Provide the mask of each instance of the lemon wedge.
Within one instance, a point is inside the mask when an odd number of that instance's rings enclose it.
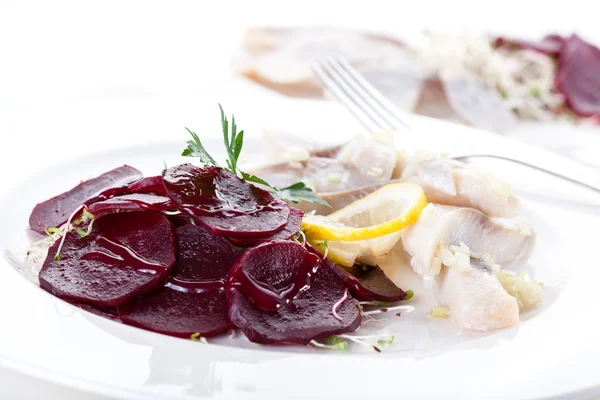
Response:
[[[400,239],[400,232],[396,232],[381,237],[359,241],[327,241],[326,248],[324,241],[309,241],[315,248],[325,255],[331,261],[339,265],[350,267],[357,263],[367,262],[371,264],[376,260],[387,255],[396,245]]]
[[[424,192],[420,186],[412,183],[401,182],[387,185],[368,195],[327,216],[305,215],[301,225],[307,238],[310,242],[327,241],[342,241],[347,242],[360,241],[377,238],[395,233],[415,223],[427,202]]]

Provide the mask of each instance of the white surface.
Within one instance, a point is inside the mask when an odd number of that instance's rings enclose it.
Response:
[[[533,180],[552,197],[524,195],[524,207],[538,232],[538,242],[532,260],[548,289],[545,303],[539,310],[524,316],[525,321],[517,328],[486,335],[441,336],[438,332],[447,332],[448,321],[431,320],[420,323],[405,314],[395,341],[399,346],[382,353],[291,352],[246,344],[247,349],[195,343],[138,330],[79,311],[52,297],[22,277],[2,260],[0,264],[0,304],[12,306],[2,308],[3,323],[0,327],[0,364],[79,389],[97,391],[123,397],[149,399],[206,397],[223,398],[301,398],[318,393],[321,397],[374,398],[392,393],[413,398],[445,396],[449,398],[538,398],[575,393],[599,383],[596,372],[600,366],[600,349],[595,345],[600,327],[589,305],[600,277],[600,270],[591,265],[596,253],[590,227],[600,223],[599,198],[554,182],[529,176],[525,172],[502,165],[497,174],[506,177],[520,193],[531,192]],[[38,115],[40,120],[28,126],[19,124],[26,113],[0,120],[0,129],[21,138],[45,125],[49,139],[59,131],[64,140],[46,140],[44,157],[32,149],[34,164],[27,157],[12,165],[12,171],[23,171],[14,184],[23,183],[19,190],[7,189],[0,201],[0,220],[4,221],[0,241],[1,248],[18,246],[28,213],[35,202],[125,160],[149,173],[160,170],[163,158],[170,163],[178,159],[174,154],[186,138],[181,126],[185,124],[208,137],[219,131],[213,98],[160,101],[110,103],[94,102],[76,107],[60,108]],[[218,99],[237,114],[238,125],[255,138],[263,121],[268,120],[271,126],[294,126],[300,130],[316,128],[346,134],[354,130],[341,109],[333,105],[283,101],[265,96],[259,107],[242,98],[222,97]],[[428,143],[449,149],[465,144],[528,150],[496,136],[417,117],[411,122],[422,136],[405,140],[423,148]],[[147,143],[129,150],[110,150],[130,146],[143,137],[149,142],[169,138],[168,145]],[[544,152],[531,150],[531,157],[564,161]],[[354,385],[340,383],[359,374],[362,379]],[[77,161],[78,152],[99,154]],[[87,130],[83,137],[80,127],[91,121]],[[567,195],[576,197],[572,202],[559,200]],[[241,87],[231,87],[235,94]]]

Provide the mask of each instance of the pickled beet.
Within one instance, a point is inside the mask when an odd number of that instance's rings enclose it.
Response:
[[[29,221],[30,228],[36,232],[43,233],[46,228],[57,227],[65,223],[71,214],[86,201],[95,196],[112,187],[121,187],[142,177],[141,172],[130,166],[125,165],[107,172],[97,177],[81,183],[72,189],[35,206],[30,216]]]
[[[61,240],[56,241],[50,249],[39,275],[40,285],[44,290],[68,301],[93,304],[103,306],[117,306],[161,286],[175,263],[175,238],[173,226],[164,215],[154,212],[130,212],[110,214],[99,217],[94,222],[93,229],[88,236],[81,238],[73,231],[67,232],[58,261],[54,258]]]
[[[280,230],[270,235],[262,237],[233,237],[229,238],[234,245],[242,247],[247,247],[275,240],[285,240],[289,239],[299,232],[302,219],[304,213],[296,208],[290,207],[290,213],[286,225]]]
[[[565,97],[567,103],[578,115],[586,117],[600,117],[600,73],[600,49],[584,41],[575,34],[565,39],[559,58],[559,64],[555,83],[557,88]]]
[[[345,267],[335,266],[335,270],[340,278],[348,285],[353,295],[362,300],[370,300],[388,302],[394,302],[402,300],[406,297],[406,293],[395,285],[384,273],[379,267],[374,267],[366,266],[363,270],[363,266],[355,265],[349,268]]]
[[[173,201],[179,210],[186,212],[211,231],[214,235],[236,237],[263,237],[271,234],[281,229],[286,225],[290,211],[289,206],[283,202],[276,199],[268,192],[244,181],[229,171],[216,167],[199,168],[188,163],[167,169],[163,177],[163,181],[167,194]]]
[[[251,341],[258,343],[291,343],[308,344],[311,340],[353,331],[360,326],[361,318],[357,301],[349,295],[347,286],[328,265],[321,263],[320,258],[310,253],[300,244],[290,241],[274,241],[246,250],[230,271],[226,286],[229,317],[234,325],[240,328]]]
[[[123,323],[148,330],[173,336],[189,338],[194,334],[207,337],[228,331],[232,326],[227,314],[227,306],[224,285],[220,282],[215,284],[207,283],[200,283],[182,282],[170,277],[163,288],[139,299],[117,307],[119,317]]]
[[[176,229],[178,253],[176,265],[173,271],[173,276],[168,279],[163,288],[139,299],[118,307],[119,316],[124,323],[164,334],[181,337],[190,337],[193,333],[208,337],[225,331],[231,328],[227,312],[224,284],[227,273],[239,255],[226,239],[214,236],[202,226],[187,224]]]
[[[322,261],[330,267],[349,287],[353,295],[362,300],[369,300],[389,302],[393,302],[403,300],[407,294],[404,291],[396,286],[384,273],[379,267],[365,266],[355,265],[349,268],[336,265],[329,260],[322,257],[321,253],[313,247],[307,244],[308,251],[322,258]]]
[[[179,278],[191,281],[205,281],[222,280],[224,281],[230,269],[240,255],[225,238],[215,236],[202,226],[187,224],[176,229],[177,245],[177,261],[174,270],[174,274]]]
[[[112,212],[123,211],[141,211],[145,210],[154,211],[164,211],[173,207],[171,201],[168,197],[160,196],[152,194],[126,194],[128,195],[116,196],[103,201],[95,202],[88,206],[88,211],[94,215],[98,216]]]

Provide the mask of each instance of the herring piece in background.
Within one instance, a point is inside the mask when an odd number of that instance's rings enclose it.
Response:
[[[372,182],[390,180],[396,166],[397,152],[394,146],[394,141],[393,132],[378,132],[371,135],[363,135],[355,138],[340,149],[337,155],[337,159],[357,170],[363,176],[367,178]]]
[[[455,71],[448,69],[442,69],[439,74],[439,78],[442,83],[448,102],[452,108],[464,121],[470,125],[490,131],[500,133],[504,133],[516,126],[517,120],[514,114],[497,90],[486,85],[486,83],[474,75],[465,71]]]
[[[376,132],[370,135],[359,135],[342,146],[326,146],[320,149],[313,145],[309,151],[306,147],[293,148],[288,146],[288,152],[294,154],[284,155],[285,160],[274,164],[253,168],[250,172],[268,181],[278,187],[284,187],[301,180],[316,191],[318,195],[331,204],[333,208],[329,209],[315,204],[299,204],[299,208],[307,212],[314,210],[324,215],[341,208],[387,184],[392,182],[391,178],[397,171],[397,152],[394,146],[394,132]]]
[[[263,135],[267,157],[269,163],[304,161],[309,157],[335,157],[340,148],[348,142],[348,139],[336,139],[334,135],[327,131],[310,133],[312,134],[307,136],[306,132],[295,132],[284,129],[263,129]],[[313,139],[318,137],[318,140]]]
[[[247,30],[241,45],[233,55],[232,64],[235,71],[265,86],[291,96],[320,97],[323,93],[320,82],[314,77],[310,67],[311,63],[324,61],[333,57],[342,57],[358,69],[380,90],[392,99],[397,106],[408,111],[416,106],[426,72],[414,53],[401,42],[393,37],[363,32],[346,28],[321,26],[304,26],[306,27],[280,28],[254,27]]]
[[[535,235],[531,228],[525,219],[521,217],[517,219],[494,219],[475,209],[440,205],[429,204],[423,211],[416,224],[402,231],[402,242],[406,251],[412,256],[411,265],[416,272],[428,281],[439,274],[442,262],[440,252],[452,245],[459,246],[462,242],[474,253],[491,257],[495,262],[505,267],[521,264],[527,260],[534,245]]]
[[[409,164],[404,168],[402,177],[408,181],[416,183],[422,186],[429,202],[433,203],[453,206],[474,208],[483,212],[492,217],[505,218],[512,218],[519,215],[520,207],[519,200],[512,192],[510,186],[503,182],[494,178],[492,174],[478,167],[455,160],[437,158]]]
[[[517,300],[505,290],[492,268],[480,259],[471,259],[472,268],[468,271],[463,271],[455,267],[442,266],[440,274],[435,278],[435,289],[437,297],[441,304],[449,308],[449,318],[461,329],[473,331],[490,331],[510,327],[519,324],[519,306]]]

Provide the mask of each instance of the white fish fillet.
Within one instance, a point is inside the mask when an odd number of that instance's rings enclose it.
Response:
[[[520,207],[519,202],[506,184],[470,165],[452,159],[435,159],[411,164],[404,169],[403,177],[409,181],[421,185],[429,201],[433,203],[455,206],[475,208],[493,217],[509,218],[516,217],[519,213]]]
[[[514,127],[517,121],[516,116],[503,100],[496,89],[488,87],[483,81],[473,74],[469,73],[465,70],[457,71],[453,69],[443,68],[439,73],[439,77],[442,83],[449,103],[453,110],[465,121],[469,124],[483,129],[500,133],[505,133]]]
[[[412,110],[416,105],[421,89],[424,77],[430,73],[417,59],[415,54],[407,49],[401,42],[389,36],[367,33],[351,29],[321,26],[305,26],[290,28],[252,28],[247,30],[242,44],[232,58],[233,67],[237,72],[273,89],[292,96],[307,96],[314,97],[322,95],[321,85],[312,72],[310,66],[312,62],[324,61],[333,57],[342,57],[357,68],[371,80],[373,84],[391,98],[401,109]]]
[[[370,178],[371,183],[385,181],[389,181],[396,166],[397,152],[393,146],[393,143],[382,143],[371,136],[365,136],[356,138],[341,148],[336,158],[348,166],[357,170],[362,176]]]
[[[465,330],[480,331],[496,330],[513,326],[519,324],[519,306],[517,300],[506,292],[493,271],[472,262],[473,269],[467,272],[462,272],[457,268],[443,266],[440,275],[436,277],[436,293],[441,305],[447,306],[450,311],[449,317],[456,325]]]
[[[506,267],[524,262],[528,258],[534,243],[535,235],[522,217],[517,220],[493,219],[475,209],[429,204],[423,211],[416,224],[402,231],[402,242],[406,251],[412,256],[411,263],[414,270],[424,278],[431,279],[440,272],[441,262],[437,255],[439,246],[458,245],[462,242],[468,246],[472,252],[482,255],[489,255],[496,263]]]

